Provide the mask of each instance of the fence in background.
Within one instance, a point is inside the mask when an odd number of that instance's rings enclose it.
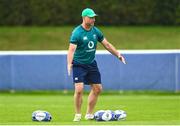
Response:
[[[127,50],[122,51],[122,53],[125,57],[127,61],[127,65],[122,64],[118,59],[110,54],[106,51],[97,51],[96,58],[101,74],[102,78],[102,82],[104,90],[159,90],[176,91],[180,90],[180,50],[133,50],[135,51]],[[66,63],[66,51],[0,51],[0,90],[55,90],[74,89],[71,77],[67,76]]]

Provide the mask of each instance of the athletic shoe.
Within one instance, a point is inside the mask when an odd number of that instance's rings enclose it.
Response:
[[[94,115],[92,114],[86,114],[85,116],[85,120],[93,120],[94,119]]]
[[[81,120],[81,114],[75,114],[73,121],[77,122]]]

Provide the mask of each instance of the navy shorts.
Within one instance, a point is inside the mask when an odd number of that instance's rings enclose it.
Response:
[[[83,83],[88,85],[91,84],[101,84],[101,76],[96,62],[95,60],[90,64],[82,64],[78,63],[75,61],[73,61],[73,79],[74,83],[78,83],[83,82]]]

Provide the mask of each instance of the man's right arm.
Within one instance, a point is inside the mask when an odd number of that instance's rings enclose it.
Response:
[[[77,45],[70,43],[67,56],[67,65],[68,75],[70,76],[72,68],[72,65],[74,53],[76,49]]]

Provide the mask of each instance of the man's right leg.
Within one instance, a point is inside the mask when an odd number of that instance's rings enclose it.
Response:
[[[81,107],[83,99],[82,98],[83,94],[83,90],[84,86],[83,83],[75,83],[75,87],[74,98],[75,109],[75,113],[76,113],[73,121],[80,121],[81,119]]]

